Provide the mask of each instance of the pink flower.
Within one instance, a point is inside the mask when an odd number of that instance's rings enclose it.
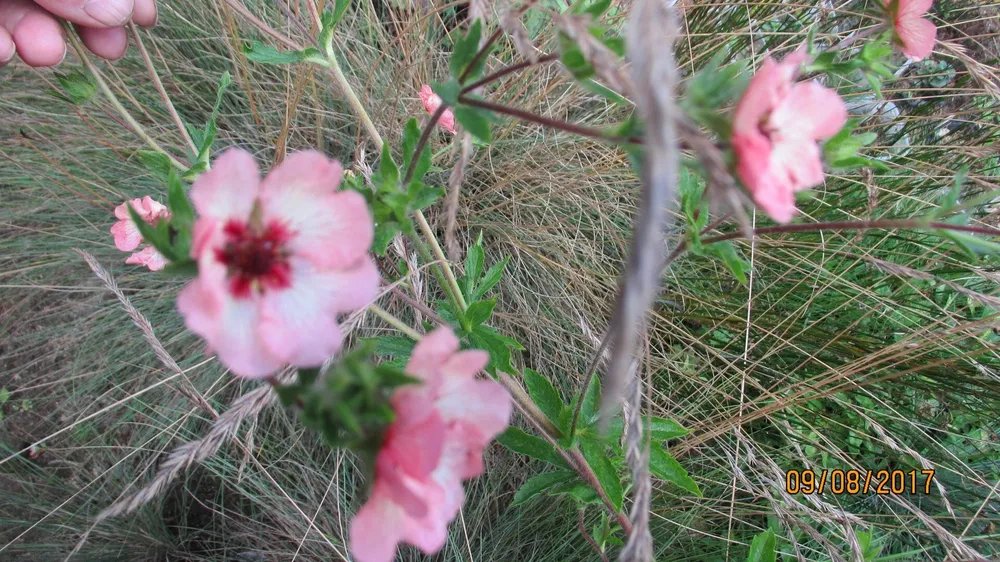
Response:
[[[420,98],[427,113],[433,115],[442,104],[442,99],[435,93],[429,85],[423,85],[419,93]],[[450,109],[446,109],[438,120],[438,124],[447,131],[453,134],[456,134],[455,119],[454,112]]]
[[[199,265],[198,277],[183,289],[177,304],[188,328],[204,338],[223,363],[238,376],[263,378],[286,364],[314,368],[339,350],[343,339],[337,316],[366,305],[376,296],[380,276],[368,251],[373,238],[373,222],[363,197],[355,191],[337,191],[343,173],[340,164],[313,150],[290,155],[261,181],[256,161],[245,150],[229,149],[216,160],[211,169],[197,179],[189,192],[198,216],[193,230],[192,255]]]
[[[145,222],[152,224],[163,218],[169,218],[170,214],[166,207],[146,195],[142,199],[138,198],[122,204],[115,208],[114,213],[118,221],[110,228],[114,238],[116,247],[122,251],[132,251],[139,245],[142,239],[138,229],[132,220],[128,210],[129,204]]]
[[[934,0],[883,0],[886,6],[887,14],[893,25],[897,41],[901,46],[902,52],[910,58],[917,61],[924,59],[931,54],[936,40],[937,28],[932,22],[923,17],[931,7]]]
[[[757,203],[771,218],[781,223],[788,223],[795,214],[794,193],[823,183],[823,169],[817,140],[832,136],[843,127],[847,118],[846,106],[836,92],[815,82],[797,83],[793,81],[806,54],[798,50],[779,63],[768,57],[751,80],[745,93],[737,105],[733,123],[732,144],[738,160],[737,172]]]
[[[476,374],[488,363],[488,353],[479,350],[459,351],[459,342],[450,329],[442,327],[427,335],[415,348],[405,371],[410,375],[421,380],[423,384],[401,387],[391,396],[396,419],[388,429],[376,460],[374,485],[370,497],[350,525],[350,549],[357,562],[392,562],[399,542],[411,543],[429,555],[438,552],[446,540],[448,524],[455,518],[464,500],[463,480],[480,475],[484,469],[482,455],[486,445],[508,426],[512,402],[505,389],[493,380],[476,380]]]
[[[161,254],[152,246],[145,246],[141,251],[134,253],[126,260],[125,264],[143,265],[152,271],[160,271],[166,266],[167,262],[166,258]]]

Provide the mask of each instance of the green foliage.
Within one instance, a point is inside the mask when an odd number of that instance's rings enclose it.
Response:
[[[377,450],[384,430],[394,420],[394,412],[387,399],[392,391],[401,386],[420,383],[396,368],[385,364],[375,365],[371,357],[377,345],[367,341],[353,351],[340,357],[337,363],[324,373],[315,368],[309,369],[300,368],[298,382],[277,388],[278,396],[285,406],[301,407],[301,417],[304,425],[319,432],[331,447],[349,447],[364,450]]]
[[[62,88],[61,92],[53,90],[49,91],[49,94],[75,105],[82,105],[91,99],[96,92],[96,84],[93,78],[88,74],[84,74],[78,71],[72,71],[68,73],[53,73]]]
[[[416,119],[411,118],[407,123],[404,129],[404,133],[402,145],[403,161],[403,169],[408,170],[413,166],[413,171],[411,174],[412,181],[422,181],[425,175],[431,167],[431,158],[430,147],[426,144],[414,161],[414,154],[421,135],[421,129]]]
[[[511,506],[517,506],[531,500],[557,485],[571,481],[577,478],[576,472],[568,470],[558,470],[539,474],[528,479],[515,494]]]
[[[660,441],[665,441],[682,437],[689,434],[689,430],[686,429],[674,420],[653,416],[648,419],[649,427],[649,431],[653,439]]]
[[[508,257],[493,265],[483,275],[485,256],[483,248],[482,232],[475,243],[469,247],[465,262],[465,275],[459,279],[460,289],[467,300],[479,300],[489,292],[501,279],[506,266],[509,261]]]
[[[511,427],[497,437],[497,441],[505,447],[516,453],[524,455],[534,459],[542,461],[563,469],[571,469],[570,465],[566,461],[557,451],[553,445],[544,439],[530,435],[515,427]]]
[[[870,132],[856,135],[852,133],[858,124],[858,120],[850,120],[840,131],[826,142],[823,147],[824,157],[831,167],[840,170],[850,170],[867,167],[882,171],[889,171],[888,167],[881,161],[862,157],[857,155],[858,150],[874,142],[877,138],[877,134]]]
[[[539,408],[553,424],[560,428],[564,433],[568,431],[568,427],[565,427],[564,414],[567,409],[560,396],[558,391],[547,378],[531,369],[525,369],[523,373],[523,379],[530,397]]]
[[[155,177],[165,183],[169,182],[169,177],[173,167],[168,157],[164,153],[148,150],[137,150],[136,155],[140,161],[150,172]]]
[[[769,529],[766,531],[756,536],[751,543],[750,550],[747,558],[747,562],[775,562],[776,558],[776,538],[773,531]]]
[[[492,45],[481,56],[477,57],[482,29],[482,19],[476,19],[470,26],[468,32],[456,41],[450,61],[450,67],[451,76],[461,84],[465,84],[480,78],[489,55]]]
[[[729,138],[731,122],[721,111],[744,91],[748,78],[746,61],[727,63],[732,56],[727,49],[721,49],[688,82],[685,96],[681,104],[686,113],[698,123],[724,138]]]
[[[245,44],[243,48],[244,53],[249,60],[267,65],[275,65],[292,64],[306,61],[321,64],[326,64],[326,60],[317,49],[311,47],[300,50],[288,50],[280,51],[272,46],[258,41],[254,40]]]
[[[333,35],[337,25],[344,15],[350,6],[352,0],[336,0],[332,10],[328,9],[321,15],[321,28],[318,41],[328,55],[332,56],[333,52],[332,41],[333,43]]]
[[[581,437],[579,444],[581,452],[596,476],[598,481],[616,510],[621,511],[623,499],[623,491],[620,477],[606,452],[606,446],[602,441],[588,437]]]
[[[751,269],[749,264],[736,249],[731,242],[725,241],[713,243],[706,246],[701,243],[701,232],[707,225],[709,217],[709,204],[703,197],[704,187],[703,180],[689,171],[686,167],[682,167],[679,175],[678,190],[681,201],[681,208],[687,224],[687,247],[689,252],[700,257],[709,257],[719,259],[743,286],[748,284],[747,272]]]
[[[702,493],[696,482],[689,476],[687,472],[674,457],[669,454],[666,450],[659,446],[650,446],[650,470],[652,474],[668,482],[670,482],[698,497],[702,497]]]

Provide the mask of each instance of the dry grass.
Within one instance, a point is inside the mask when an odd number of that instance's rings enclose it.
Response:
[[[671,485],[654,481],[651,517],[657,560],[742,560],[752,535],[774,524],[784,553],[810,560],[852,560],[857,531],[871,530],[885,553],[915,561],[997,554],[1000,364],[996,349],[997,263],[992,257],[969,262],[937,236],[909,232],[826,233],[761,238],[739,248],[754,264],[753,298],[719,263],[686,256],[671,267],[650,323],[651,336],[644,367],[651,413],[674,417],[693,431],[671,447],[705,492],[703,500],[686,497]],[[0,466],[0,560],[63,560],[89,528],[89,539],[72,560],[330,560],[344,552],[344,536],[362,478],[350,455],[330,451],[281,410],[266,410],[229,446],[165,488],[165,494],[128,517],[92,524],[101,510],[147,485],[177,447],[211,433],[212,417],[184,395],[196,396],[223,415],[255,388],[231,379],[183,329],[172,304],[180,285],[125,266],[108,233],[112,207],[127,197],[165,193],[134,156],[144,144],[122,127],[114,110],[100,96],[78,109],[45,94],[56,85],[52,72],[6,69],[0,95],[0,385],[12,392],[0,428],[7,458]],[[607,145],[509,121],[494,130],[495,143],[474,153],[466,168],[455,219],[460,248],[483,231],[489,262],[512,256],[499,296],[497,324],[529,348],[517,361],[550,377],[566,392],[576,392],[594,347],[579,318],[599,333],[607,325],[640,189],[623,153]],[[962,166],[969,166],[967,189],[974,194],[998,188],[997,7],[986,3],[937,2],[945,45],[930,63],[909,66],[884,88],[885,102],[869,98],[864,84],[842,84],[841,92],[865,118],[861,128],[880,134],[870,153],[891,165],[887,174],[834,174],[805,206],[804,221],[914,216],[933,208]],[[256,153],[264,168],[297,148],[318,147],[362,171],[377,159],[349,108],[321,74],[304,67],[274,68],[250,64],[240,52],[242,40],[261,37],[224,2],[183,2],[164,4],[160,27],[142,38],[179,113],[189,124],[204,124],[215,100],[215,83],[226,69],[235,77],[219,115],[219,148],[238,144]],[[454,6],[422,13],[359,1],[341,26],[337,41],[348,74],[386,140],[397,144],[404,119],[421,113],[416,91],[447,73],[447,36],[457,24]],[[468,501],[441,560],[596,560],[577,528],[575,510],[566,502],[540,502],[508,510],[513,491],[536,469],[496,447],[490,450],[487,475],[471,484]],[[807,35],[802,22],[820,21],[819,37],[832,40],[875,23],[858,15],[866,2],[684,2],[677,65],[687,77],[723,45],[746,58],[793,47]],[[622,121],[628,114],[575,86],[555,62],[505,79],[485,92],[487,98],[561,119],[601,126]],[[917,467],[937,469],[932,493],[925,496],[792,496],[782,491],[785,469]],[[182,157],[185,144],[135,52],[119,63],[99,65],[114,91],[155,141]],[[295,39],[305,41],[312,22],[303,4],[248,2],[248,10]],[[445,186],[455,158],[445,135],[433,138],[437,183]],[[544,54],[556,49],[551,22],[545,17],[524,17]],[[72,248],[86,249],[117,282],[118,297],[106,290]],[[131,322],[120,300],[148,319],[163,353]],[[490,68],[518,59],[514,41],[505,39]],[[46,447],[35,461],[14,453],[38,440]],[[412,320],[408,305],[390,295],[381,302]],[[428,215],[442,234],[448,217],[443,204]],[[987,205],[974,219],[996,225],[995,208]],[[369,321],[358,329],[363,336],[388,330]],[[431,284],[421,298],[439,299]]]

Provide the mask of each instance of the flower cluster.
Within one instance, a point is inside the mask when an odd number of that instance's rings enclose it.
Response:
[[[391,397],[396,419],[387,431],[376,461],[374,486],[370,498],[357,514],[350,527],[350,548],[357,562],[391,562],[399,542],[411,543],[429,555],[440,551],[446,539],[448,524],[456,517],[464,499],[463,480],[480,475],[484,469],[482,454],[486,445],[507,427],[511,411],[511,399],[505,389],[493,380],[477,380],[476,375],[488,363],[488,353],[480,350],[459,351],[459,341],[448,328],[438,328],[423,339],[415,348],[404,372],[420,380],[421,384],[400,387]]]
[[[116,246],[120,251],[130,252],[136,249],[142,242],[142,237],[128,210],[130,205],[146,223],[154,225],[161,220],[166,220],[170,218],[170,214],[167,208],[153,199],[149,195],[122,204],[115,208],[114,214],[118,221],[110,229]],[[162,270],[167,263],[165,258],[152,246],[145,246],[142,250],[131,254],[126,260],[126,264],[143,265],[154,271]]]

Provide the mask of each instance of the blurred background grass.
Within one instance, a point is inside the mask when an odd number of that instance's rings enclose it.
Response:
[[[996,525],[1000,476],[1000,368],[993,301],[1000,275],[995,258],[970,259],[929,234],[873,231],[865,233],[798,233],[738,244],[753,265],[752,295],[721,264],[690,256],[673,264],[655,313],[646,364],[652,413],[677,419],[693,432],[671,447],[705,493],[699,500],[668,484],[654,481],[653,528],[658,560],[743,560],[753,535],[770,526],[788,560],[851,560],[855,533],[870,530],[884,560],[943,560],[961,542],[989,557],[1000,550]],[[164,495],[136,513],[91,527],[94,514],[148,481],[166,452],[203,434],[211,420],[176,388],[190,384],[219,411],[254,385],[233,380],[183,328],[173,303],[181,282],[125,265],[109,234],[113,207],[127,198],[166,193],[135,156],[141,145],[100,93],[80,108],[48,94],[59,87],[52,72],[15,65],[0,73],[0,383],[0,442],[6,458],[33,441],[46,440],[38,457],[14,456],[0,465],[0,560],[63,560],[87,530],[92,532],[74,560],[246,561],[346,559],[345,534],[361,482],[352,456],[330,450],[277,407],[243,424],[236,444],[191,470]],[[607,145],[509,121],[494,129],[495,143],[477,150],[463,186],[458,216],[463,245],[482,231],[490,263],[512,257],[499,291],[496,323],[528,346],[516,362],[546,375],[571,396],[595,348],[583,325],[598,333],[605,326],[627,245],[638,185],[623,153]],[[905,65],[876,100],[863,80],[840,84],[840,91],[877,140],[867,153],[888,163],[891,172],[835,174],[804,205],[803,221],[910,217],[931,210],[964,166],[968,194],[998,188],[998,93],[995,70],[1000,54],[1000,8],[991,2],[938,1],[932,12],[945,44],[926,62]],[[378,160],[347,106],[325,75],[304,66],[275,68],[247,62],[241,43],[264,38],[221,0],[161,2],[160,26],[142,36],[177,110],[188,124],[202,125],[211,113],[221,73],[231,71],[234,81],[222,100],[216,149],[242,145],[267,168],[286,151],[315,146],[361,170]],[[397,144],[406,117],[423,115],[416,93],[421,84],[445,78],[451,36],[465,19],[465,4],[398,6],[358,0],[338,28],[336,43],[347,74],[386,139]],[[577,529],[576,509],[566,498],[507,507],[520,483],[544,468],[492,446],[486,475],[470,483],[468,501],[439,560],[597,560]],[[682,2],[685,35],[678,43],[679,62],[688,76],[724,46],[741,59],[796,47],[815,21],[820,39],[831,41],[877,22],[863,12],[878,1],[818,2]],[[628,116],[577,86],[554,64],[509,76],[486,90],[488,98],[554,117],[603,127]],[[930,496],[791,496],[782,493],[784,470],[800,468],[937,469]],[[157,142],[182,156],[182,141],[134,49],[122,62],[99,65],[117,95]],[[155,385],[169,377],[141,333],[72,248],[86,249],[107,267],[191,381]],[[296,40],[308,42],[309,12],[294,0],[247,2],[249,10]],[[530,33],[546,53],[557,48],[550,18],[535,10],[524,18]],[[440,186],[454,162],[447,135],[433,138]],[[489,68],[519,59],[505,37]],[[987,204],[973,220],[997,227],[997,209]],[[355,333],[367,336],[388,329],[369,317]],[[628,7],[615,1],[610,20],[621,23]],[[443,229],[444,209],[432,208],[428,216]],[[81,67],[72,54],[59,71]],[[929,272],[933,278],[916,278],[904,268]],[[553,0],[540,5],[558,11],[565,5]],[[424,559],[411,548],[400,559]]]

